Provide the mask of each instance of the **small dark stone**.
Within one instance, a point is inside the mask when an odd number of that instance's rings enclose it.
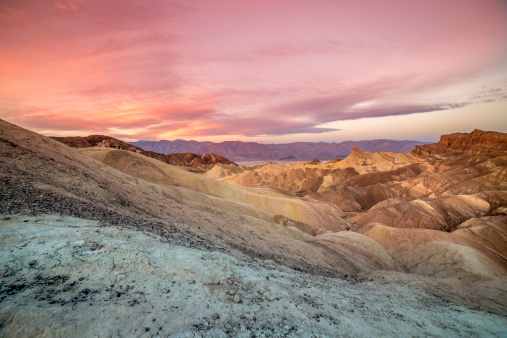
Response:
[[[145,330],[147,332],[151,330],[149,327],[146,327]]]

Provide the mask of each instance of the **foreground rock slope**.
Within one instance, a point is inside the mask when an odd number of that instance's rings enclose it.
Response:
[[[118,336],[134,335],[219,336],[285,335],[290,336],[369,336],[373,335],[450,336],[503,335],[507,326],[506,204],[505,153],[452,154],[424,157],[411,154],[369,153],[355,149],[347,160],[324,163],[315,161],[282,166],[273,164],[251,169],[218,166],[205,175],[192,173],[131,151],[102,147],[76,149],[0,120],[0,258],[0,336],[33,335],[75,336],[79,335]]]
[[[222,337],[282,336],[286,337],[387,336],[502,336],[506,321],[500,305],[494,303],[493,297],[499,299],[506,294],[487,294],[484,287],[497,288],[493,281],[476,285],[465,285],[455,280],[438,280],[422,277],[415,279],[406,274],[386,273],[336,279],[301,273],[267,261],[256,260],[244,255],[233,255],[215,250],[198,250],[169,242],[166,238],[145,231],[100,225],[95,221],[50,215],[28,216],[18,215],[7,221],[0,220],[0,268],[2,287],[0,310],[0,336],[38,336],[80,337],[84,336],[143,337],[159,336]]]

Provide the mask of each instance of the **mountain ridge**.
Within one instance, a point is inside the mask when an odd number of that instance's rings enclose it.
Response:
[[[297,160],[307,161],[317,159],[321,161],[332,160],[339,157],[345,157],[349,155],[353,147],[357,147],[369,152],[391,152],[396,153],[405,152],[409,152],[416,146],[425,144],[425,142],[406,140],[401,141],[385,139],[377,139],[375,140],[351,141],[346,141],[338,143],[314,142],[298,142],[282,144],[263,144],[254,142],[232,141],[226,141],[218,143],[206,141],[206,142],[179,140],[144,141],[130,142],[129,144],[141,147],[147,150],[165,154],[188,152],[200,154],[207,153],[214,153],[228,158],[232,161],[257,160],[263,160],[267,161],[278,160],[292,156]]]

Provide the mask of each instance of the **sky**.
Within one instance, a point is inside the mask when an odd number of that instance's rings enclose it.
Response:
[[[0,118],[46,135],[69,136],[103,134],[129,141],[140,140],[180,139],[205,141],[241,140],[265,143],[310,142],[335,142],[384,138],[435,141],[443,134],[478,129],[507,132],[507,2],[502,0],[255,0],[149,0],[0,0]]]

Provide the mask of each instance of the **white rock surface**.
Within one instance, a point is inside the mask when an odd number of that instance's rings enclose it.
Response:
[[[0,222],[0,275],[1,279],[0,310],[0,336],[105,337],[145,336],[240,337],[263,336],[325,337],[348,336],[354,337],[393,336],[425,337],[430,336],[501,336],[506,334],[507,320],[505,316],[472,309],[458,302],[439,296],[438,287],[449,289],[450,281],[430,285],[433,279],[396,273],[375,273],[366,278],[333,279],[305,274],[272,264],[219,252],[207,252],[168,244],[156,235],[115,227],[98,227],[96,222],[57,216],[31,217],[13,216],[11,220]],[[74,245],[77,236],[86,242],[80,248]]]

